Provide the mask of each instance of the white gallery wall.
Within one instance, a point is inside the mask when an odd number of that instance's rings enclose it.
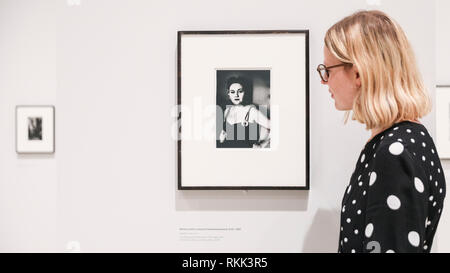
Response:
[[[159,1],[79,0],[0,0],[0,251],[112,252],[336,252],[338,245],[340,204],[358,156],[370,134],[363,125],[352,121],[343,125],[343,113],[336,110],[326,87],[321,85],[315,67],[323,61],[323,34],[333,23],[359,9],[380,9],[387,12],[400,23],[412,43],[426,84],[433,98],[437,72],[440,68],[436,61],[436,44],[438,4],[450,8],[445,1],[328,0],[310,1],[241,1]],[[176,58],[177,30],[267,30],[272,29],[310,29],[310,191],[177,191],[176,141],[171,137],[175,119],[171,113],[176,102],[177,80]],[[56,107],[56,152],[52,155],[17,155],[15,151],[15,105],[50,104]],[[448,233],[449,221],[440,226],[432,251],[448,250]],[[434,111],[421,120],[435,136]],[[450,25],[446,17],[446,28],[440,28],[447,34]]]
[[[437,0],[436,3],[436,85],[450,85],[450,54],[449,50],[450,46],[450,18],[448,15],[450,11],[450,1],[444,0]],[[440,225],[436,234],[439,247],[437,248],[439,252],[443,252],[450,253],[450,229],[450,198],[446,198],[444,206],[447,209],[443,209]],[[446,176],[447,188],[450,182],[450,159],[441,160]]]

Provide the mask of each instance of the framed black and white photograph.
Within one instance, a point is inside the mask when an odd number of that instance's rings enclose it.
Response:
[[[439,152],[439,157],[442,159],[450,159],[450,85],[446,86],[437,86],[436,91],[436,147]]]
[[[309,190],[309,30],[264,31],[178,31],[178,107],[179,111],[178,128],[178,186],[179,190],[214,189],[252,189]]]
[[[54,153],[55,147],[54,116],[55,110],[54,106],[16,106],[16,153]]]

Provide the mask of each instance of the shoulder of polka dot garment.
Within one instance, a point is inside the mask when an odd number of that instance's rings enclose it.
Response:
[[[377,140],[375,140],[371,147],[368,147],[373,149],[375,154],[379,153],[381,151],[388,151],[392,154],[402,154],[404,150],[412,155],[414,152],[408,150],[414,146],[419,145],[424,147],[428,144],[434,146],[433,143],[427,143],[431,137],[428,132],[424,125],[413,122],[408,121],[405,121],[395,124],[378,135]]]

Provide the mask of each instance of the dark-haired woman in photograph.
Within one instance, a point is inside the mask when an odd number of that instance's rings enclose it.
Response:
[[[237,77],[233,76],[228,79],[226,83],[226,91],[228,99],[231,104],[227,105],[224,111],[222,130],[219,137],[217,147],[222,148],[266,148],[270,147],[270,121],[261,111],[257,109],[255,105],[251,103],[252,93],[248,79],[241,77]]]

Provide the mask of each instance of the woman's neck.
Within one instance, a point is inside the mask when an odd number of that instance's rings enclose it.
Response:
[[[374,128],[370,131],[372,131],[372,134],[368,141],[366,143],[370,142],[373,138],[375,136],[381,132],[385,130],[391,126],[387,126],[389,127],[383,127],[385,128],[380,127]],[[402,120],[398,122],[406,121],[409,121],[417,123],[421,124],[420,123],[420,121],[416,120]]]

